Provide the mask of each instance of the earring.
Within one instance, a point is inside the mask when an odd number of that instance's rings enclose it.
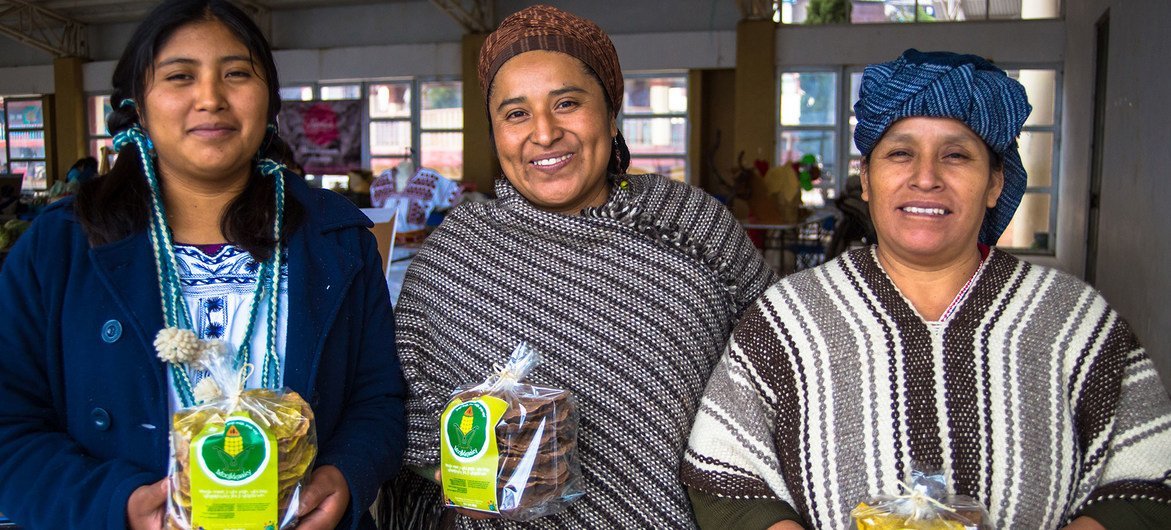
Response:
[[[615,165],[615,169],[617,174],[621,174],[623,171],[621,154],[617,138],[616,136],[612,138],[612,151],[614,155]]]

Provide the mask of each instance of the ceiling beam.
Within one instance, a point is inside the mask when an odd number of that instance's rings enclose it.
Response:
[[[88,57],[88,46],[85,39],[86,29],[84,25],[55,11],[21,0],[0,0],[0,33],[29,46],[48,52],[58,57]]]
[[[495,25],[491,0],[431,0],[431,2],[449,15],[469,33],[487,33],[495,29]]]

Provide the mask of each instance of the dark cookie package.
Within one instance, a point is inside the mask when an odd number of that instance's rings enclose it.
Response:
[[[513,353],[507,365],[478,385],[457,389],[441,416],[440,425],[442,483],[448,506],[496,514],[511,520],[526,521],[562,511],[570,503],[583,495],[580,467],[577,454],[577,436],[579,416],[574,395],[565,390],[535,386],[519,382],[539,360],[539,353],[522,343]]]

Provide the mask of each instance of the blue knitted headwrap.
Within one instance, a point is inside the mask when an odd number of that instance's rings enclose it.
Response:
[[[891,125],[902,118],[920,116],[953,118],[964,122],[1004,160],[1004,187],[995,207],[986,212],[979,238],[980,243],[994,245],[1011,220],[1026,189],[1026,173],[1019,155],[1017,140],[1026,119],[1032,110],[1022,85],[981,57],[944,52],[920,52],[910,48],[894,61],[868,66],[864,72],[859,94],[854,110],[858,121],[854,136],[855,144],[862,154],[868,156]]]

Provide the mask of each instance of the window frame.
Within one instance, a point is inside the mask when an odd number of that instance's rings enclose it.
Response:
[[[823,166],[832,161],[834,182],[830,185],[824,184],[815,184],[814,189],[823,189],[827,204],[840,195],[848,174],[849,145],[843,143],[845,137],[849,135],[849,121],[841,119],[843,111],[847,106],[852,110],[852,105],[845,103],[851,97],[847,90],[843,90],[843,78],[848,79],[848,75],[843,75],[845,66],[824,65],[820,66],[777,66],[774,96],[777,105],[775,115],[775,143],[773,156],[775,165],[786,162],[781,159],[783,153],[783,134],[788,131],[805,132],[829,132],[837,136],[832,143],[835,149],[835,155],[833,161],[821,160]],[[835,75],[835,111],[833,115],[834,123],[827,125],[784,125],[782,115],[783,75],[797,73],[819,74],[830,73]]]
[[[47,191],[53,178],[50,174],[52,170],[51,164],[52,148],[48,139],[48,133],[50,129],[50,114],[52,110],[48,104],[45,97],[41,95],[23,95],[19,96],[6,96],[0,97],[0,106],[2,106],[3,126],[2,134],[4,142],[5,158],[3,165],[3,174],[14,174],[12,167],[13,163],[31,163],[40,162],[45,171],[44,187],[33,187],[27,182],[29,178],[26,172],[22,178],[22,191]],[[10,114],[9,106],[10,102],[35,102],[41,106],[42,122],[39,127],[12,127],[9,122]],[[12,132],[41,132],[41,140],[43,153],[42,157],[13,157],[12,148]]]
[[[625,112],[625,97],[621,107],[617,110],[616,123],[618,130],[622,132],[625,119],[637,119],[641,120],[658,119],[684,119],[684,133],[683,144],[684,148],[682,152],[643,154],[630,153],[632,166],[637,159],[676,159],[681,161],[684,169],[684,183],[691,184],[693,179],[689,150],[692,131],[692,122],[687,111],[662,113],[646,112],[629,113]],[[663,70],[659,71],[642,71],[623,73],[624,84],[626,80],[676,78],[681,80],[685,92],[690,91],[689,79],[687,70]],[[688,98],[692,97],[688,92]]]
[[[362,132],[362,167],[371,168],[373,158],[409,158],[415,167],[421,167],[422,154],[421,145],[423,133],[464,133],[464,128],[424,128],[422,124],[422,85],[428,83],[463,83],[459,76],[447,76],[427,76],[399,77],[353,80],[334,80],[311,83],[294,83],[280,86],[282,90],[311,88],[310,100],[320,100],[322,96],[322,89],[327,87],[358,86],[359,99],[364,104],[361,122]],[[408,84],[411,95],[410,115],[406,117],[371,117],[369,107],[369,91],[371,86],[384,84]],[[411,128],[409,153],[402,155],[374,155],[371,151],[371,125],[376,122],[408,122]]]

